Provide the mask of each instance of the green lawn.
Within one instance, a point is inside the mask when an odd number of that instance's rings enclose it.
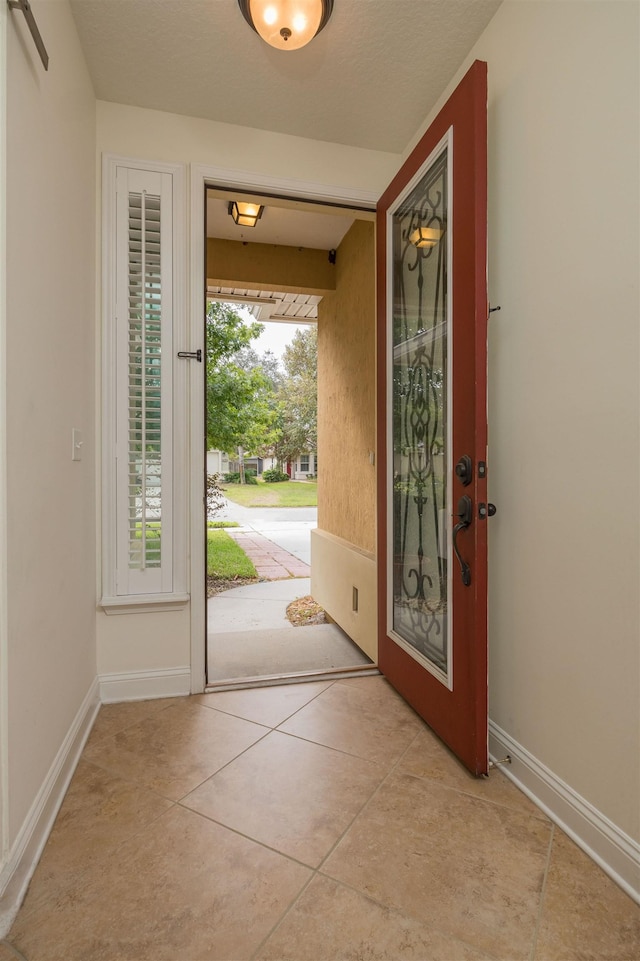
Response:
[[[254,578],[258,576],[254,566],[245,553],[223,529],[208,530],[207,541],[207,576],[228,579],[233,579],[237,577],[248,578]]]
[[[258,480],[258,485],[247,485],[223,484],[223,490],[227,499],[244,507],[317,507],[317,482],[299,482],[291,481],[275,483],[268,483]]]

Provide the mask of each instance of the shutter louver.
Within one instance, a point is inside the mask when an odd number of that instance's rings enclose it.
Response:
[[[129,296],[128,329],[129,426],[128,433],[128,504],[129,569],[136,570],[161,567],[162,549],[162,309],[161,244],[161,197],[152,194],[131,192],[129,196],[128,243]]]

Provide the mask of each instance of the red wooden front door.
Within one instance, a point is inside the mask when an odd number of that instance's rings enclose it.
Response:
[[[379,664],[381,671],[473,773],[480,775],[488,771],[487,729],[487,497],[486,344],[488,309],[486,269],[487,64],[476,60],[379,201],[377,217],[379,513]]]

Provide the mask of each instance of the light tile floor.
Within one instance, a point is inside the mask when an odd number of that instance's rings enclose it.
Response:
[[[103,707],[19,914],[7,939],[0,944],[0,961],[240,961],[383,961],[637,961],[640,957],[640,908],[498,771],[483,781],[471,777],[381,677],[301,684]]]

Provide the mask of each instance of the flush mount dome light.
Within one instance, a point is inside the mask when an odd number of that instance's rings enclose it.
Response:
[[[228,206],[228,212],[236,224],[240,226],[255,227],[257,222],[261,218],[264,207],[257,204],[241,202],[231,201]]]
[[[239,6],[243,15],[252,28],[270,45],[281,50],[292,50],[301,48],[314,38],[323,28],[330,18],[333,7],[333,0],[238,0]]]

